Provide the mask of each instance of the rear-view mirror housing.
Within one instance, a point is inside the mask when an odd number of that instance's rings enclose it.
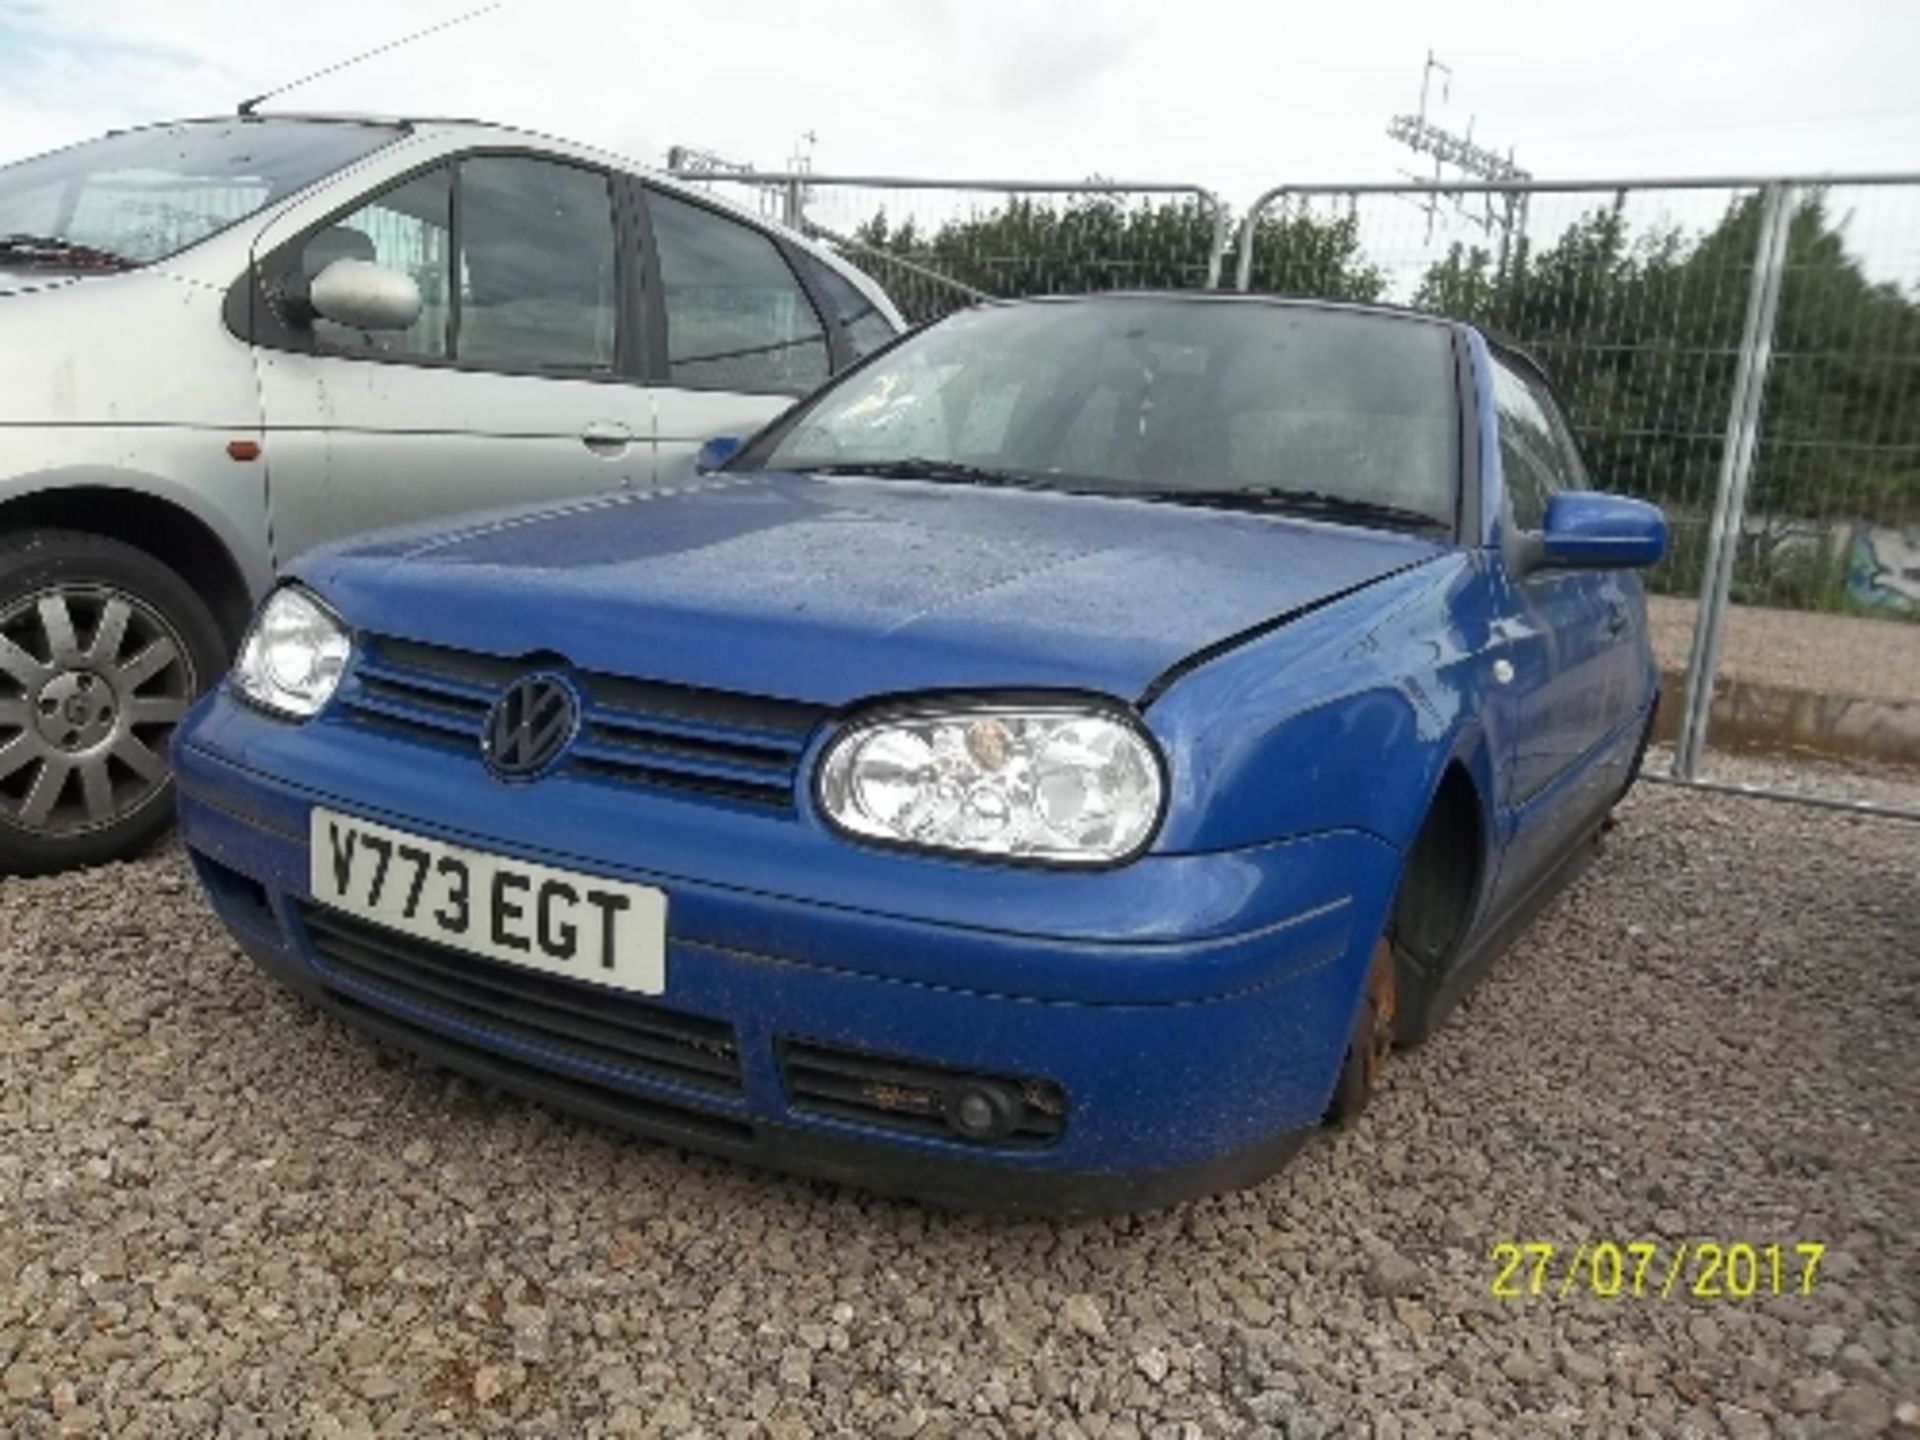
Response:
[[[370,261],[342,258],[329,263],[314,276],[308,288],[309,305],[319,317],[362,331],[405,330],[419,318],[423,300],[417,283],[412,277]]]
[[[1527,573],[1551,569],[1610,569],[1643,568],[1655,564],[1665,555],[1668,531],[1664,515],[1657,506],[1635,498],[1596,492],[1565,492],[1551,499],[1540,531],[1523,537],[1522,567]]]

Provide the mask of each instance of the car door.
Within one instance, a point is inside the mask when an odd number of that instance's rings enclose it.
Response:
[[[654,186],[645,193],[657,276],[657,323],[665,329],[664,362],[655,368],[657,476],[664,485],[692,475],[698,447],[710,437],[749,436],[827,379],[834,366],[835,348],[813,297],[789,262],[787,251],[772,235],[733,216]]]
[[[603,491],[652,481],[653,411],[625,298],[633,246],[621,243],[624,184],[604,170],[527,153],[471,153],[442,161],[382,190],[278,247],[262,264],[262,289],[288,298],[256,330],[269,502],[277,563],[327,539],[433,515]],[[412,276],[424,301],[417,321],[404,331],[362,332],[301,311],[300,299],[313,275],[340,257],[367,260]]]
[[[1572,434],[1548,386],[1528,365],[1495,354],[1492,369],[1502,479],[1502,548],[1496,569],[1495,678],[1505,753],[1509,844],[1498,887],[1503,894],[1525,888],[1595,819],[1613,795],[1604,783],[1609,739],[1625,719],[1632,640],[1628,594],[1617,571],[1541,570],[1520,574],[1518,537],[1540,530],[1554,494],[1586,487],[1586,478]]]

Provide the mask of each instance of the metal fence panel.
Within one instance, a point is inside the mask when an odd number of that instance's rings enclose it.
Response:
[[[677,178],[711,187],[834,247],[880,282],[913,322],[933,319],[984,298],[1115,289],[1204,288],[1217,284],[1228,231],[1225,207],[1198,184],[1093,180],[1083,182],[968,180],[701,171],[679,173]]]
[[[1713,699],[1698,774],[1717,776],[1717,757],[1743,747],[1780,747],[1855,761],[1851,775],[1798,768],[1778,781],[1793,792],[1850,800],[1873,792],[1877,766],[1890,762],[1920,770],[1920,184],[1842,183],[1781,185],[1778,206],[1779,293],[1755,421],[1752,473],[1732,541],[1716,665],[1708,669]]]
[[[1500,185],[1279,188],[1254,205],[1239,230],[1234,278],[1240,288],[1398,302],[1466,317],[1542,359],[1567,396],[1599,485],[1662,503],[1673,527],[1669,558],[1649,576],[1654,637],[1666,678],[1663,726],[1677,740],[1676,775],[1718,783],[1715,756],[1744,751],[1839,761],[1778,772],[1792,793],[1833,801],[1874,797],[1881,808],[1920,809],[1920,177],[1862,177],[1854,182],[1727,180]]]

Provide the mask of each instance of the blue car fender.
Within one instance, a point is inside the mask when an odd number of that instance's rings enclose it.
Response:
[[[1334,830],[1360,830],[1402,850],[1412,843],[1449,764],[1465,767],[1481,797],[1491,836],[1497,741],[1484,730],[1477,678],[1487,634],[1478,558],[1458,553],[1407,569],[1218,654],[1175,680],[1147,705],[1146,720],[1167,753],[1170,783],[1167,814],[1155,850],[1166,853],[1219,851]]]
[[[1362,832],[1394,851],[1393,881],[1357,910],[1352,943],[1342,963],[1341,990],[1350,1014],[1361,1002],[1373,946],[1387,925],[1406,858],[1453,770],[1466,774],[1479,810],[1474,892],[1467,902],[1466,926],[1477,923],[1497,872],[1498,741],[1483,722],[1481,688],[1488,634],[1484,557],[1467,551],[1409,568],[1211,658],[1178,678],[1147,707],[1147,721],[1167,750],[1172,793],[1157,849],[1164,852],[1219,850],[1329,832]]]

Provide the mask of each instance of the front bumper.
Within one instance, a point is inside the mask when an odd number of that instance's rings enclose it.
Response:
[[[1191,895],[1193,912],[1217,915],[1223,896],[1285,895],[1288,910],[1235,930],[1182,938],[1172,917],[1142,941],[1115,934],[1102,887],[1062,883],[1048,933],[998,928],[991,922],[1028,913],[1033,874],[970,866],[983,925],[894,910],[885,914],[684,878],[687,856],[648,858],[630,835],[586,834],[568,851],[520,844],[518,827],[487,834],[444,824],[430,775],[350,793],[305,788],[243,766],[195,743],[191,727],[176,750],[182,830],[216,910],[249,954],[271,974],[360,1029],[503,1087],[643,1134],[773,1167],[983,1208],[1063,1210],[1137,1209],[1251,1182],[1276,1167],[1319,1122],[1330,1093],[1399,860],[1388,845],[1351,831],[1214,856],[1150,856],[1112,875],[1133,890]],[[533,861],[659,886],[669,894],[668,990],[646,1006],[729,1035],[732,1071],[720,1086],[582,1046],[553,1043],[487,1009],[392,987],[332,958],[318,940],[308,882],[307,812],[316,804]],[[920,1115],[889,1115],[891,1065],[913,1074],[1036,1083],[1065,1101],[1058,1129],[1041,1144],[967,1140]],[[801,1092],[791,1060],[796,1044],[880,1059],[880,1079],[856,1084],[855,1107],[824,1107]],[[1023,897],[1000,904],[1003,880]]]

